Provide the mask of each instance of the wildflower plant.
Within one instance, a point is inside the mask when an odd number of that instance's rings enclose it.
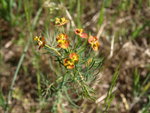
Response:
[[[72,103],[76,102],[73,100],[77,97],[86,97],[90,99],[94,100],[94,91],[90,86],[91,81],[95,79],[97,74],[99,73],[102,62],[103,59],[97,56],[96,53],[99,50],[100,44],[98,40],[95,36],[89,35],[82,29],[81,28],[77,28],[69,31],[70,32],[66,32],[65,27],[65,25],[70,21],[64,17],[60,18],[56,18],[54,23],[57,30],[56,32],[56,36],[50,37],[55,40],[56,40],[54,45],[56,45],[57,46],[48,45],[48,44],[43,36],[36,36],[34,37],[34,41],[36,42],[39,47],[40,52],[42,48],[51,53],[49,55],[54,57],[54,63],[57,63],[61,70],[58,71],[60,71],[59,75],[56,75],[55,81],[51,82],[49,80],[45,79],[44,78],[45,86],[43,89],[43,97],[47,98],[50,97],[54,96],[55,100],[53,109],[57,107],[58,107],[58,99],[59,101],[61,96],[57,96],[59,95],[63,95],[64,93],[69,101],[73,101],[70,103]],[[73,34],[72,36],[69,34]]]

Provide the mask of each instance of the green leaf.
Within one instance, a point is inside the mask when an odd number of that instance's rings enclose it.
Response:
[[[134,95],[136,95],[137,96],[139,92],[140,82],[140,75],[137,69],[135,69],[134,75],[133,84],[134,88],[133,86]]]
[[[70,97],[67,91],[67,88],[65,88],[65,94],[67,98],[67,99],[70,103],[72,105],[77,108],[79,108],[79,106],[75,104],[71,98]]]
[[[102,25],[102,24],[104,20],[104,14],[105,10],[104,6],[103,6],[100,11],[100,13],[98,21],[98,25]]]
[[[0,89],[0,105],[4,110],[6,107],[6,105],[4,97],[2,91]]]
[[[148,27],[150,26],[150,21],[146,21],[142,26],[137,27],[133,33],[132,32],[131,38],[132,40],[136,39],[145,28],[145,27],[149,26]]]
[[[108,91],[107,96],[105,100],[105,104],[106,108],[105,106],[105,112],[107,112],[109,108],[111,103],[112,103],[112,99],[113,100],[115,95],[113,93],[113,89],[115,86],[116,85],[119,74],[119,69],[120,65],[119,64],[115,71],[114,75],[113,75],[110,87]]]

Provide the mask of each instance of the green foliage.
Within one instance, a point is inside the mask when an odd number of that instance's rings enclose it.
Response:
[[[141,111],[141,113],[149,113],[150,109],[150,96],[148,96],[148,103],[144,105]]]
[[[149,83],[150,79],[150,73],[148,73],[144,79],[144,80],[141,79],[140,74],[138,70],[139,69],[135,69],[133,83],[133,91],[134,97],[138,98],[139,100],[138,102],[137,103],[142,100],[140,100],[141,98],[143,97],[147,97],[145,98],[149,101],[143,105],[142,106],[142,110],[141,108],[142,113],[149,113],[146,111],[149,111],[150,109],[149,110],[150,106],[150,99],[149,95],[150,87],[150,81]]]
[[[0,17],[3,18],[8,21],[11,21],[11,16],[12,14],[11,9],[13,4],[12,0],[1,0],[0,3]]]
[[[134,85],[133,83],[134,87],[133,85],[134,89],[134,95],[137,95],[139,93],[140,87],[140,75],[137,69],[136,69],[134,73],[134,83],[133,81]]]
[[[138,96],[136,97],[142,96],[148,93],[148,91],[150,88],[150,82],[149,84],[150,77],[150,73],[145,76],[147,77],[145,77],[143,82],[141,82],[140,74],[137,69],[135,69],[133,83],[133,92],[134,96]]]
[[[107,96],[105,100],[105,107],[106,105],[104,113],[105,111],[107,113],[109,108],[111,104],[113,99],[114,99],[115,95],[113,92],[113,90],[116,85],[119,74],[119,67],[121,66],[118,66],[115,71],[114,75],[113,75],[110,87],[108,91]]]
[[[136,28],[133,32],[131,36],[132,41],[133,40],[139,37],[141,33],[145,28],[150,26],[150,21],[146,21],[143,25]]]
[[[103,25],[102,24],[104,20],[104,15],[105,13],[104,14],[105,10],[104,4],[100,10],[100,15],[99,16],[98,23],[99,25]]]
[[[2,90],[0,90],[0,105],[5,111],[6,107],[6,102],[4,98],[4,96],[2,92]]]

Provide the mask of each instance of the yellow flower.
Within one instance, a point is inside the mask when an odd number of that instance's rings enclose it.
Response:
[[[75,53],[71,53],[69,56],[70,59],[74,62],[78,62],[79,58],[79,56]]]
[[[89,44],[91,44],[91,48],[92,47],[94,51],[98,51],[100,44],[97,37],[94,36],[90,36],[88,40]]]
[[[63,64],[64,62],[64,66],[68,69],[73,69],[75,66],[73,61],[69,59],[65,58],[67,59],[64,59]]]
[[[95,42],[96,41],[98,41],[98,38],[94,36],[90,36],[88,40],[89,43],[91,44]]]
[[[58,43],[58,47],[65,49],[69,47],[69,43],[68,36],[66,34],[62,33],[58,35],[56,39],[57,43]]]
[[[45,38],[43,37],[39,37],[37,36],[32,39],[35,41],[36,41],[39,47],[39,49],[40,49],[45,46],[46,42],[45,43]]]
[[[40,39],[40,38],[36,36],[36,37],[33,38],[34,41],[39,41]]]
[[[83,32],[85,30],[81,29],[75,29],[75,34],[79,35],[81,38],[87,38],[89,36],[87,34]]]
[[[65,58],[63,61],[64,66],[68,69],[73,69],[75,67],[75,63],[78,62],[79,58],[77,54],[75,53],[71,53],[70,55],[69,53],[69,58]]]
[[[58,35],[56,39],[57,41],[60,40],[67,40],[68,38],[68,36],[66,34],[62,33]]]
[[[97,40],[96,42],[92,43],[91,46],[92,47],[94,51],[98,51],[100,44]]]
[[[63,23],[67,23],[69,21],[67,19],[63,17],[62,19],[61,17],[61,22]]]
[[[60,22],[60,18],[55,18],[55,24],[59,24]]]
[[[75,34],[79,35],[83,33],[83,29],[77,29],[79,28],[75,29]]]
[[[64,17],[61,18],[56,18],[55,21],[55,25],[60,26],[64,25],[70,21]]]
[[[69,42],[66,40],[59,40],[58,47],[65,49],[69,47]]]

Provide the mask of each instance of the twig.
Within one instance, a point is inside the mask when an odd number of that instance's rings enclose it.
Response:
[[[125,96],[122,92],[120,95],[124,104],[126,110],[129,110],[129,105],[126,98],[125,97]]]
[[[74,22],[72,17],[68,10],[65,8],[66,12],[67,15],[71,22],[72,26],[72,27],[76,27],[75,22]]]
[[[85,23],[84,27],[90,26],[92,22],[93,23],[96,22],[96,21],[98,18],[100,14],[99,12],[95,14],[90,21],[89,23],[89,21]]]
[[[107,97],[107,93],[103,95],[95,101],[96,104],[102,101]],[[117,89],[117,87],[115,87],[112,92],[112,93],[116,91]]]
[[[126,21],[129,21],[131,18],[131,16],[129,16],[121,18],[116,21],[116,24],[121,24]]]
[[[102,24],[102,25],[99,30],[96,37],[99,39],[103,31],[105,26],[106,26],[106,23]]]
[[[108,57],[109,60],[113,55],[114,47],[114,42],[115,36],[113,34],[112,38],[111,43],[110,55]]]

